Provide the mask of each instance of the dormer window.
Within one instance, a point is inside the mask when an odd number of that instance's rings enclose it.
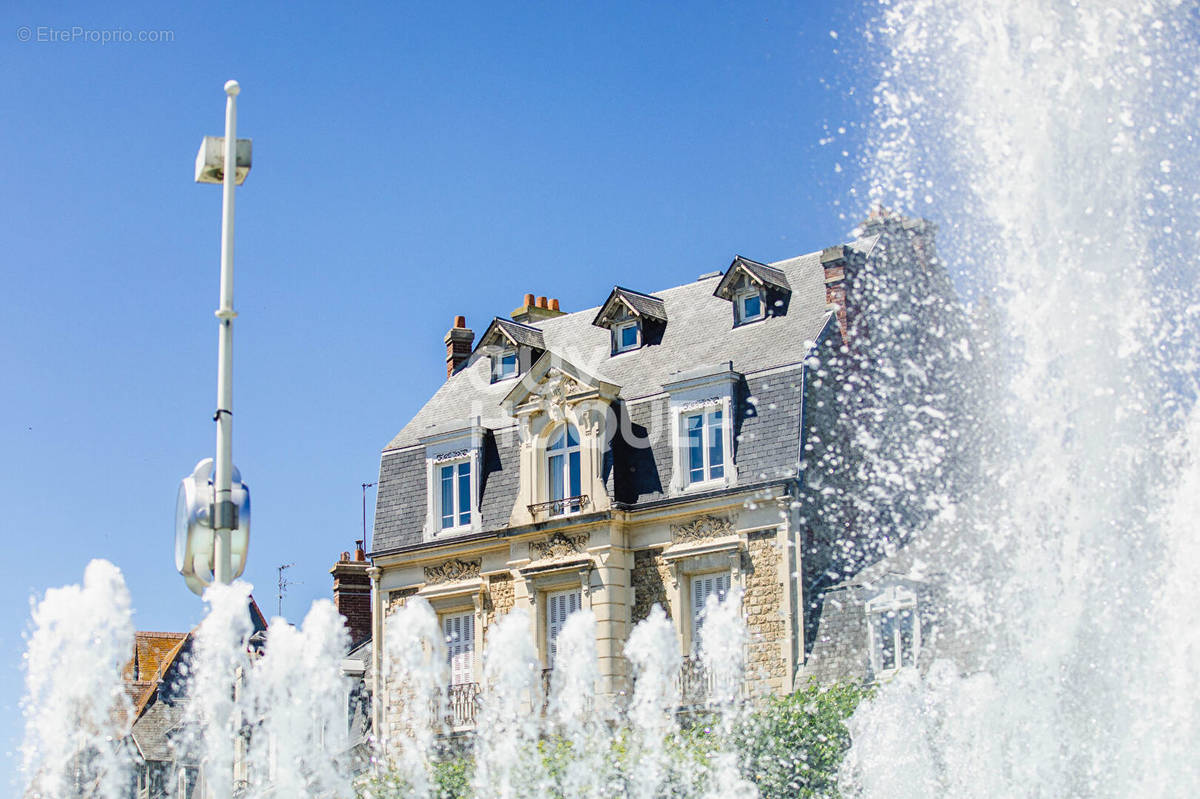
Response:
[[[545,349],[542,331],[532,326],[507,319],[495,317],[476,345],[476,352],[481,350],[491,358],[491,383],[518,377]]]
[[[785,314],[791,291],[785,274],[781,269],[737,256],[714,290],[714,296],[730,301],[733,306],[734,327]]]
[[[735,463],[734,412],[735,386],[742,376],[733,372],[731,363],[703,366],[677,375],[677,380],[663,384],[669,396],[669,410],[672,423],[673,466],[670,492],[674,495],[729,487],[737,483],[737,471]]]
[[[725,456],[723,410],[718,406],[710,410],[682,415],[687,453],[687,485],[724,479]]]
[[[746,288],[735,295],[735,305],[736,323],[740,325],[764,318],[764,304],[762,292],[755,288]]]
[[[468,458],[438,465],[439,485],[439,505],[437,515],[440,519],[440,530],[449,530],[471,526],[472,515],[472,496],[471,463]]]
[[[518,376],[519,372],[519,356],[516,348],[508,348],[500,352],[493,356],[493,382],[507,379]]]
[[[419,439],[425,449],[427,497],[424,532],[427,541],[449,533],[460,534],[478,531],[480,524],[480,504],[482,453],[486,430],[477,422],[464,425],[452,424],[443,425]]]
[[[921,633],[915,593],[900,586],[891,586],[867,603],[865,608],[868,621],[868,638],[871,666],[876,677],[887,676],[901,669],[915,666],[920,651]]]
[[[621,322],[613,327],[613,354],[629,351],[640,347],[642,342],[640,322],[634,319]]]
[[[667,320],[665,305],[661,298],[616,286],[598,312],[592,324],[609,330],[611,335],[611,354],[615,355],[636,350],[648,344],[654,344],[661,340]]]

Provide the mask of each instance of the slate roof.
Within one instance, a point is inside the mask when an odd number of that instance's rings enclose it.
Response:
[[[665,322],[667,318],[664,301],[659,297],[639,292],[619,286],[615,286],[608,299],[600,308],[592,322],[594,326],[605,327],[604,318],[612,305],[618,300],[622,300],[640,316]]]
[[[735,328],[729,302],[713,296],[715,277],[656,292],[669,318],[660,343],[612,356],[610,333],[592,325],[598,306],[528,325],[497,318],[492,324],[510,330],[540,331],[543,343],[530,345],[555,352],[600,378],[621,387],[620,396],[625,402],[659,393],[675,372],[698,365],[733,361],[734,369],[744,375],[802,360],[806,342],[815,341],[829,317],[819,251],[764,266],[782,275],[793,292],[786,314]],[[500,402],[513,386],[507,381],[492,383],[489,358],[477,351],[467,365],[445,381],[435,394],[383,449],[390,450],[418,444],[418,438],[435,426],[465,421],[479,415],[484,425],[494,430],[515,424],[500,408]],[[862,254],[869,251],[877,236],[852,241],[848,246]]]
[[[719,297],[728,298],[730,286],[739,270],[744,270],[768,286],[785,291],[790,291],[791,287],[788,281],[786,272],[777,265],[764,264],[738,255],[724,275],[714,291],[714,295]],[[821,254],[817,253],[818,261]]]
[[[786,306],[763,320],[735,327],[730,303],[712,294],[721,273],[654,294],[669,317],[659,342],[613,356],[609,331],[593,325],[596,307],[538,322],[547,350],[603,381],[619,386],[618,405],[634,437],[659,430],[650,447],[628,446],[619,435],[604,468],[606,485],[613,501],[630,506],[666,499],[673,466],[669,436],[661,435],[665,398],[663,387],[698,366],[732,362],[732,370],[746,377],[736,386],[734,418],[734,462],[740,486],[797,475],[799,466],[799,434],[803,387],[800,365],[817,338],[828,333],[831,311],[827,303],[820,251],[769,265],[792,287]],[[419,439],[434,431],[476,419],[494,433],[485,438],[480,493],[481,530],[488,533],[507,527],[519,489],[518,444],[510,429],[516,424],[500,405],[517,383],[511,379],[492,383],[489,357],[477,352],[462,369],[446,381],[424,407],[385,447],[381,460],[373,552],[420,544],[428,497],[424,454]],[[851,242],[853,251],[868,254],[877,237]]]
[[[496,316],[479,340],[478,348],[487,344],[497,332],[517,345],[545,349],[542,331],[535,327],[508,319]]]

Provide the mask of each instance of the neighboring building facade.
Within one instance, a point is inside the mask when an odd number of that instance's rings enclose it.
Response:
[[[133,711],[128,737],[136,754],[130,790],[131,799],[200,799],[204,794],[203,774],[200,765],[181,755],[186,728],[188,693],[188,667],[194,641],[194,631],[186,633],[158,632],[136,632],[135,651],[124,672],[125,689]],[[252,597],[249,606],[250,618],[255,641],[260,643],[268,624]]]
[[[900,252],[922,273],[939,273],[929,225],[880,217],[855,241],[768,265],[737,256],[726,270],[653,295],[616,286],[599,307],[568,314],[531,294],[511,318],[494,318],[477,342],[461,316],[447,335],[447,381],[382,451],[373,543],[374,651],[380,652],[386,614],[415,595],[427,599],[437,611],[447,639],[453,699],[475,696],[490,628],[507,612],[524,607],[544,670],[554,668],[556,636],[570,612],[587,607],[596,615],[602,693],[615,697],[632,687],[623,649],[632,628],[659,604],[672,620],[684,658],[684,696],[704,680],[691,666],[707,596],[741,588],[749,635],[746,692],[752,696],[787,693],[810,676],[872,678],[914,662],[933,629],[920,621],[920,591],[908,576],[849,595],[842,580],[880,560],[868,547],[854,546],[853,512],[814,513],[831,501],[820,475],[836,432],[839,373],[856,345],[855,276],[893,267]],[[852,622],[821,625],[827,591],[839,591]]]

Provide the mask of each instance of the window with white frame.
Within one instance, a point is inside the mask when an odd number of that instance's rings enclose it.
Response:
[[[699,647],[701,630],[705,619],[706,610],[710,596],[715,598],[716,602],[723,602],[729,593],[731,582],[730,573],[726,571],[700,575],[696,575],[691,578],[691,603],[692,635],[693,647]]]
[[[547,663],[549,668],[553,668],[557,653],[557,638],[569,617],[581,608],[581,591],[576,589],[548,593],[546,597],[546,641]]]
[[[469,611],[444,615],[442,619],[443,632],[447,648],[447,659],[451,685],[460,685],[475,682],[475,665],[474,612]]]
[[[519,371],[519,354],[515,348],[507,348],[494,355],[492,359],[493,369],[493,383],[502,380],[518,376]]]
[[[617,324],[612,328],[613,342],[612,353],[616,354],[639,348],[642,343],[642,334],[640,320],[632,319]]]
[[[573,425],[566,423],[552,436],[546,450],[548,490],[547,495],[552,504],[549,512],[551,516],[563,515],[579,512],[581,508],[581,464],[580,443],[578,431]]]
[[[471,459],[464,459],[456,461],[436,464],[439,529],[448,530],[471,526],[472,517],[472,500]]]
[[[723,411],[720,406],[682,415],[683,437],[687,475],[686,484],[689,485],[723,479],[725,463],[725,423]]]
[[[915,595],[901,588],[893,587],[885,591],[867,604],[868,628],[872,670],[878,675],[892,673],[902,668],[915,667],[920,645],[920,628]]]
[[[765,306],[761,290],[751,285],[748,285],[734,296],[736,324],[742,324],[762,319],[765,315]]]

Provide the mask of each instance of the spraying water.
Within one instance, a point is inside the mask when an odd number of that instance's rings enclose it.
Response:
[[[951,603],[982,644],[983,667],[966,676],[944,662],[922,679],[907,675],[889,685],[853,719],[854,746],[844,773],[843,790],[864,796],[1174,796],[1200,793],[1200,704],[1184,675],[1200,650],[1200,636],[1180,613],[1196,601],[1198,424],[1195,417],[1198,306],[1194,265],[1200,171],[1194,134],[1199,33],[1194,5],[1170,3],[960,2],[947,4],[918,1],[885,4],[875,42],[885,49],[868,172],[874,202],[942,214],[941,241],[965,288],[996,315],[997,355],[985,420],[991,433],[956,513],[956,537],[938,544],[943,561],[952,565]]]
[[[132,649],[134,638],[129,594],[119,570],[109,562],[98,560],[88,565],[82,584],[50,590],[33,609],[33,628],[25,654],[26,694],[23,704],[26,725],[22,753],[22,765],[29,797],[58,797],[84,794],[107,799],[122,797],[129,781],[129,758],[122,739],[132,709],[124,692],[122,670]]]

